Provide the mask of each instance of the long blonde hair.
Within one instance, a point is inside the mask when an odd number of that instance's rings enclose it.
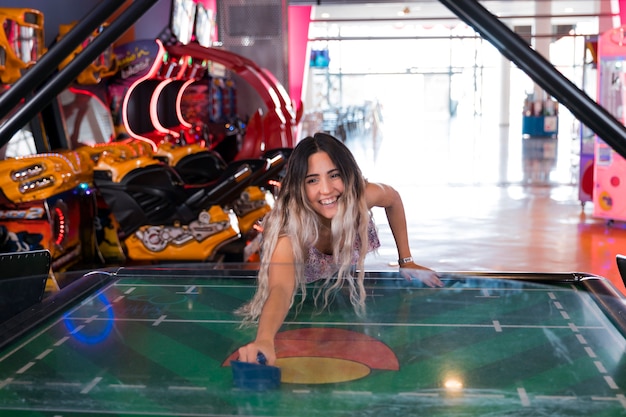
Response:
[[[301,294],[302,303],[306,297],[306,284],[304,276],[304,266],[307,261],[308,251],[317,241],[321,224],[318,216],[309,203],[304,189],[309,157],[317,152],[325,152],[339,171],[344,184],[344,192],[339,200],[337,215],[332,219],[331,228],[333,247],[333,255],[338,271],[335,277],[326,277],[323,285],[315,295],[315,299],[322,295],[324,308],[328,305],[330,298],[335,291],[347,285],[349,289],[350,300],[358,314],[365,313],[364,260],[367,253],[368,227],[370,215],[365,196],[366,183],[352,154],[344,144],[332,136],[322,133],[317,133],[312,137],[308,137],[299,142],[290,156],[287,171],[273,209],[266,216],[263,222],[263,238],[257,290],[252,300],[240,308],[237,313],[243,316],[244,323],[257,320],[269,294],[269,272],[270,260],[280,236],[287,235],[292,243],[296,274],[296,290],[292,296],[292,306],[298,290]],[[357,241],[361,242],[354,276],[353,250]]]

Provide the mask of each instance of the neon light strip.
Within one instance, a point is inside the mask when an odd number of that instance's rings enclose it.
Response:
[[[153,65],[149,72],[144,76],[135,81],[129,88],[124,97],[122,108],[122,117],[124,126],[129,135],[135,139],[149,143],[155,152],[157,150],[157,146],[155,142],[146,137],[134,133],[130,128],[127,117],[128,102],[132,92],[141,82],[155,77],[163,61],[163,57],[166,51],[162,43],[159,39],[154,39],[158,46],[157,56],[155,57]]]
[[[191,128],[192,124],[187,121],[184,117],[182,113],[181,102],[182,104],[182,98],[187,87],[196,81],[195,79],[190,79],[185,82],[179,90],[177,95],[176,104],[176,109],[177,117],[180,121],[181,125],[187,128]]]
[[[175,80],[173,78],[169,78],[158,84],[151,96],[149,109],[151,122],[155,129],[160,132],[166,134],[170,134],[176,137],[180,136],[178,133],[164,127],[160,122],[158,116],[158,107],[159,97],[164,88],[169,84]]]

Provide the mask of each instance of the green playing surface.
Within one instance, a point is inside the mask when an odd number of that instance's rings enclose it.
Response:
[[[69,416],[117,415],[124,416],[451,416],[626,416],[625,377],[623,358],[626,342],[590,295],[573,284],[542,285],[516,280],[507,281],[466,277],[446,279],[444,288],[429,288],[399,279],[368,280],[368,314],[358,318],[343,294],[338,294],[331,306],[323,311],[315,310],[311,297],[288,317],[277,339],[277,352],[285,380],[277,390],[257,392],[234,388],[229,359],[238,347],[254,339],[255,328],[242,328],[233,311],[252,296],[255,286],[252,272],[237,274],[204,272],[201,276],[122,276],[106,287],[65,310],[63,315],[37,326],[33,331],[0,352],[0,415]]]

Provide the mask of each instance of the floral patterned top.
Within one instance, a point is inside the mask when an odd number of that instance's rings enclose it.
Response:
[[[326,278],[335,274],[339,270],[334,261],[333,255],[329,255],[321,252],[313,246],[309,248],[308,258],[305,266],[304,275],[307,284],[317,280]],[[374,251],[380,247],[380,243],[377,232],[376,227],[372,218],[370,218],[367,231],[368,239],[368,252]],[[360,241],[358,237],[353,249],[352,261],[355,265],[358,260]]]

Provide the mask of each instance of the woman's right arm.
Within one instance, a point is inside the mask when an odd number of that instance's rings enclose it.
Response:
[[[259,320],[256,338],[254,342],[239,348],[239,360],[247,362],[257,362],[257,356],[260,351],[266,357],[268,365],[274,365],[276,358],[274,340],[277,333],[282,325],[291,305],[293,295],[295,288],[295,266],[291,242],[287,236],[281,236],[278,240],[275,250],[270,259],[268,288],[269,290],[268,297],[262,309]]]

